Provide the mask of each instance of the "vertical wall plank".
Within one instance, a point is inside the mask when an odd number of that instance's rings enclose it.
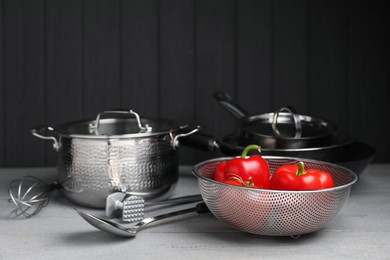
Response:
[[[285,105],[293,105],[300,113],[305,113],[308,109],[309,92],[307,78],[308,78],[307,69],[308,66],[307,61],[307,33],[308,29],[307,8],[307,0],[286,1],[274,0],[273,39],[273,65],[272,69],[273,85],[273,90],[272,97],[275,109]]]
[[[82,49],[83,30],[82,29],[82,2],[78,0],[52,0],[46,2],[46,69],[47,73],[46,80],[47,85],[46,94],[47,94],[46,107],[47,125],[54,125],[83,118],[83,105],[84,95],[82,77],[83,60]],[[49,144],[47,150],[47,164],[52,165],[56,163],[56,155]]]
[[[193,118],[195,105],[194,94],[194,39],[194,4],[193,0],[169,0],[161,2],[160,11],[160,61],[159,65],[160,71],[160,115],[164,117],[173,117],[182,122],[188,121]]]
[[[0,85],[1,83],[0,92],[0,167],[5,165],[5,145],[4,141],[5,129],[6,129],[5,124],[5,89],[4,84],[5,86],[4,72],[3,74],[5,64],[4,61],[4,55],[3,57],[4,49],[4,44],[3,46],[4,38],[3,23],[4,13],[3,4],[3,0],[0,0],[0,18],[1,16],[0,23]]]
[[[29,131],[33,125],[44,122],[44,116],[44,54],[43,5],[42,1],[11,0],[13,1],[4,1],[4,48],[4,60],[6,64],[4,72],[5,79],[4,83],[5,89],[4,98],[5,120],[5,131],[4,140],[6,149],[5,158],[6,162],[5,166],[22,166],[27,165],[32,166],[44,164],[44,146],[42,142],[32,137]]]
[[[310,104],[310,113],[314,115],[323,117],[335,122],[341,130],[347,131],[348,104],[347,106],[348,95],[346,86],[347,82],[347,8],[346,1],[334,0],[321,0],[319,1],[309,1],[309,25],[309,58],[310,90],[309,102]]]
[[[122,52],[121,69],[122,89],[121,102],[124,107],[129,107],[135,110],[141,115],[154,116],[158,116],[159,98],[159,79],[158,66],[159,62],[158,53],[158,10],[159,6],[157,0],[127,0],[122,2],[121,25],[121,48]]]
[[[218,91],[225,91],[232,94],[236,93],[236,58],[235,54],[236,46],[236,2],[232,0],[202,1],[196,1],[196,84],[195,97],[197,101],[195,118],[201,125],[205,132],[220,138],[233,131],[236,120],[212,98],[212,93]],[[202,156],[196,160],[203,160]]]
[[[236,69],[235,48],[236,48],[235,35],[236,22],[235,1],[231,0],[227,1],[217,0],[219,1],[196,1],[196,66],[196,87],[195,96],[197,101],[196,112],[196,118],[202,125],[204,130],[219,137],[228,133],[229,129],[234,129],[234,121],[230,115],[212,98],[212,93],[216,91],[224,91],[234,94],[236,89],[236,78],[235,73]]]
[[[390,119],[387,110],[390,95],[389,82],[389,65],[390,60],[389,49],[390,44],[388,35],[390,30],[389,25],[389,1],[374,1],[367,5],[367,1],[348,1],[348,26],[348,84],[347,88],[349,97],[348,106],[348,111],[349,115],[348,120],[349,130],[357,135],[360,140],[372,144],[377,150],[376,160],[381,161],[389,161],[390,157],[390,142],[388,138],[390,130]]]
[[[160,84],[159,97],[160,103],[159,114],[161,117],[175,120],[180,124],[196,124],[193,120],[196,102],[194,98],[195,74],[194,68],[195,62],[195,50],[194,42],[195,38],[194,23],[194,0],[168,0],[166,1],[160,1],[160,31],[159,36],[160,45],[159,49],[160,57],[160,61],[159,65],[160,71]],[[179,154],[181,163],[186,164],[191,164],[195,153],[194,149],[181,146]]]
[[[272,111],[272,99],[268,98],[272,95],[272,70],[272,28],[271,24],[272,20],[272,1],[268,0],[245,0],[243,1],[237,1],[238,16],[237,17],[238,28],[237,37],[237,80],[238,84],[237,95],[237,100],[249,113],[254,114],[264,113]]]
[[[85,0],[84,3],[83,35],[84,39],[83,44],[83,53],[84,61],[83,65],[84,89],[84,101],[83,99],[85,117],[92,118],[100,111],[121,107],[120,100],[121,87],[120,84],[120,42],[120,21],[119,0]]]

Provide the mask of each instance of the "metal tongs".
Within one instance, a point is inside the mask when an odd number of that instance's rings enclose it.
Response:
[[[91,225],[100,230],[108,233],[114,235],[128,238],[135,237],[139,231],[149,224],[158,222],[169,218],[194,212],[196,212],[199,214],[206,213],[210,212],[208,208],[204,202],[200,202],[196,206],[180,210],[177,210],[166,213],[152,217],[145,218],[131,227],[127,227],[106,219],[101,218],[88,213],[83,212],[75,208],[78,214]]]
[[[121,217],[124,222],[132,223],[143,220],[146,207],[150,207],[162,205],[172,205],[170,206],[185,204],[193,202],[197,202],[202,200],[201,194],[185,196],[162,200],[152,201],[146,201],[143,197],[139,196],[131,195],[121,192],[117,192],[108,196],[106,202],[105,213],[108,218],[117,218]]]

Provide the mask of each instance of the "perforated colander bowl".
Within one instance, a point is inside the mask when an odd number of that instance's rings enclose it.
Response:
[[[235,186],[218,182],[212,179],[218,163],[231,159],[230,157],[214,159],[202,162],[194,166],[193,172],[198,179],[201,194],[210,211],[220,220],[235,229],[260,235],[275,236],[295,236],[316,231],[324,227],[331,222],[345,204],[350,194],[351,185],[358,181],[357,175],[350,170],[334,164],[318,161],[296,158],[262,156],[267,160],[272,174],[277,167],[284,164],[293,164],[303,161],[306,169],[311,168],[327,171],[332,175],[335,186],[332,188],[315,190],[297,191],[262,189]]]

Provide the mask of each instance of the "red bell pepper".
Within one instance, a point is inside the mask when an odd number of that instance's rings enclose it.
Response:
[[[235,185],[239,186],[243,186],[255,188],[269,188],[270,184],[270,173],[268,164],[266,160],[257,154],[252,155],[248,157],[247,155],[250,150],[260,150],[260,147],[256,145],[249,145],[242,151],[241,157],[237,157],[232,159],[228,161],[221,162],[216,169],[214,179],[218,181]]]
[[[334,183],[331,175],[327,172],[315,169],[305,169],[302,161],[297,164],[283,165],[277,168],[271,178],[270,185],[270,189],[285,190],[311,190],[316,189],[329,188],[334,187]]]

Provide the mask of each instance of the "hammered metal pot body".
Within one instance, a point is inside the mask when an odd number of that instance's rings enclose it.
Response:
[[[172,145],[172,137],[168,134],[161,134],[148,137],[112,139],[97,139],[60,137],[60,148],[58,152],[58,181],[62,187],[62,191],[71,201],[84,206],[104,209],[107,196],[114,192],[120,191],[143,196],[148,199],[158,197],[168,193],[172,190],[178,179],[178,168],[176,152]]]

